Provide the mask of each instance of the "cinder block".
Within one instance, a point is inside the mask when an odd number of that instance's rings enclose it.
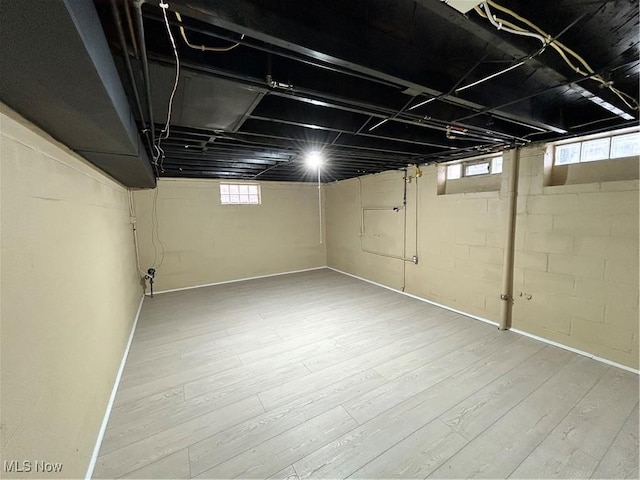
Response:
[[[503,262],[503,248],[481,246],[470,246],[470,259],[488,264],[496,264],[501,265]]]
[[[528,233],[551,233],[553,230],[553,223],[554,217],[551,215],[540,215],[527,214],[523,215],[518,215],[516,222],[516,228],[524,231]]]
[[[462,245],[451,243],[442,243],[440,248],[442,256],[450,258],[469,258],[470,247],[467,245]]]
[[[527,212],[533,214],[554,214],[573,213],[578,210],[578,196],[574,194],[564,195],[543,195],[527,197]]]
[[[581,277],[599,279],[604,278],[604,271],[605,263],[603,259],[599,258],[569,255],[549,254],[548,265],[548,272],[572,275],[576,277]]]
[[[621,237],[590,237],[576,237],[574,251],[576,255],[588,257],[588,256],[609,259],[623,259],[630,263],[634,263],[636,268],[638,264],[638,242],[636,239]]]
[[[640,185],[640,181],[636,179],[636,180],[610,181],[601,183],[601,191],[627,191],[638,192]]]
[[[604,323],[612,326],[613,327],[621,328],[627,330],[632,330],[637,333],[639,328],[638,322],[639,314],[638,306],[625,306],[617,304],[607,304],[605,310]]]
[[[638,191],[604,192],[581,194],[578,198],[578,203],[581,211],[587,214],[604,214],[608,215],[624,213],[638,214]]]
[[[513,321],[514,325],[519,322],[524,322],[551,331],[565,334],[569,334],[571,326],[569,315],[564,315],[558,314],[552,311],[547,307],[524,302],[519,302],[514,305],[513,314]],[[544,336],[548,338],[545,334]]]
[[[606,215],[581,213],[553,215],[553,232],[559,234],[572,235],[579,236],[583,235],[598,236],[608,236],[611,231],[612,218]]]
[[[488,213],[500,214],[504,215],[506,207],[506,202],[504,199],[496,198],[492,198],[488,200],[487,209]]]
[[[490,247],[496,247],[503,248],[505,240],[505,235],[502,229],[492,231],[486,231],[486,245]],[[517,238],[517,232],[516,234],[516,240]]]
[[[627,260],[614,260],[608,259],[605,266],[604,279],[616,283],[626,284],[637,289],[639,286],[639,277],[638,262],[633,263]]]
[[[526,233],[525,235],[524,250],[527,250],[537,252],[542,252],[564,254],[568,254],[572,253],[574,245],[574,239],[572,236],[568,235],[541,233]]]
[[[624,329],[615,328],[610,325],[585,321],[574,318],[571,325],[571,335],[581,340],[591,343],[600,344],[618,350],[625,352],[631,352],[633,344],[633,331]]]
[[[515,251],[514,263],[516,267],[527,269],[543,271],[547,271],[548,253],[532,252],[520,250]],[[562,271],[557,273],[563,273]]]
[[[485,264],[483,263],[467,259],[455,259],[455,269],[460,275],[465,276],[469,276],[477,278],[481,278],[484,276],[485,268]]]
[[[600,190],[600,184],[597,182],[593,182],[591,183],[581,183],[565,185],[547,186],[543,187],[543,194],[548,195],[560,195],[575,194],[597,192]]]
[[[612,224],[611,231],[612,236],[638,239],[639,235],[639,215],[628,214],[626,215],[618,215],[611,217]]]
[[[527,292],[535,295],[536,292],[549,293],[555,292],[569,295],[573,292],[574,286],[574,276],[529,270],[525,270],[525,279],[523,287]]]
[[[607,304],[613,304],[630,307],[637,307],[639,293],[637,288],[622,284],[617,284],[603,280],[590,279],[586,278],[577,278],[575,282],[575,295],[583,298],[587,298]]]
[[[502,265],[486,265],[485,270],[485,274],[484,272],[483,278],[492,282],[498,283],[502,281],[503,273],[503,269]]]
[[[456,238],[455,243],[459,244],[468,245],[486,245],[486,234],[485,232],[472,227],[466,227],[466,226],[459,229],[456,233]]]
[[[605,303],[601,301],[574,296],[566,295],[549,295],[547,299],[548,308],[555,313],[569,317],[578,317],[593,322],[600,323],[604,322]]]

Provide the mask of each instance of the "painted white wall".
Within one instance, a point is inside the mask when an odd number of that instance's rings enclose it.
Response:
[[[136,271],[127,190],[3,105],[0,114],[1,271],[0,280],[1,308],[1,434],[0,465],[4,460],[61,462],[64,470],[48,478],[79,478],[85,475],[142,292]],[[17,478],[32,478],[34,473],[25,473]],[[12,478],[10,473],[2,473],[3,478]]]
[[[513,318],[511,327],[638,369],[638,158],[579,165],[562,175],[572,183],[544,186],[550,177],[545,168],[545,146],[541,145],[522,149],[516,222]],[[507,179],[512,164],[510,155],[505,155],[504,172],[499,182],[483,180],[478,183],[479,192],[472,192],[472,184],[443,188],[444,168],[431,165],[422,168],[423,175],[407,184],[406,235],[404,228],[404,211],[393,212],[392,207],[402,206],[403,172],[395,171],[327,184],[327,256],[328,266],[398,289],[470,314],[499,322],[506,215]],[[418,254],[419,264],[365,252],[362,248],[388,254],[401,252],[404,237],[406,258]],[[603,167],[606,162],[608,172],[604,181],[593,182]],[[375,217],[366,215],[369,208],[387,208]]]
[[[325,242],[320,240],[320,233],[317,183],[299,183],[260,182],[262,203],[258,205],[222,205],[220,201],[219,180],[160,179],[157,190],[136,191],[134,195],[140,250],[141,264],[143,271],[155,265],[157,273],[154,289],[160,291],[324,266],[326,262]],[[155,224],[157,234],[152,236]]]

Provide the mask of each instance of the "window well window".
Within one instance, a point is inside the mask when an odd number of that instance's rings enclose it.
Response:
[[[465,177],[473,177],[477,176],[498,174],[502,173],[503,157],[499,155],[498,157],[470,160],[465,162],[453,164],[447,166],[447,180],[453,180]]]
[[[260,186],[256,184],[242,184],[220,183],[220,196],[221,204],[225,205],[234,204],[240,204],[255,205],[261,203]]]
[[[601,135],[595,138],[585,138],[582,140],[569,143],[558,144],[555,146],[554,165],[565,165],[637,156],[640,155],[640,132],[633,132],[624,134],[610,134],[606,136]]]

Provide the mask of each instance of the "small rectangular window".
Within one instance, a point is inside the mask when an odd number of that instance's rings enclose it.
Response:
[[[555,165],[564,165],[576,163],[579,163],[580,159],[580,155],[581,145],[580,143],[570,143],[572,144],[558,145],[555,150]]]
[[[473,176],[489,174],[490,173],[489,168],[489,162],[484,162],[486,163],[482,163],[470,164],[465,166],[465,176]]]
[[[462,170],[462,164],[456,164],[452,165],[448,165],[447,168],[447,179],[452,180],[461,178]]]
[[[637,156],[640,155],[640,133],[635,133],[616,136],[611,139],[611,158],[617,158]]]
[[[637,156],[640,155],[640,132],[617,134],[613,133],[607,136],[599,135],[595,138],[586,137],[578,141],[555,146],[554,165],[567,165],[571,164]]]
[[[608,159],[609,157],[609,151],[610,137],[597,139],[583,142],[582,145],[580,161],[583,162],[587,162]]]
[[[220,196],[221,204],[225,205],[234,204],[246,205],[251,204],[261,204],[260,190],[260,186],[255,184],[220,184]]]
[[[491,160],[491,174],[498,174],[502,173],[503,169],[503,157],[496,157]]]

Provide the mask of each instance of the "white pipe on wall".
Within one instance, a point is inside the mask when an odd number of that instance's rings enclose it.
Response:
[[[499,330],[506,330],[510,328],[511,324],[511,316],[513,304],[513,281],[514,259],[515,229],[515,223],[517,211],[517,183],[519,167],[520,151],[520,147],[511,151],[511,160],[508,183],[505,234],[501,298],[502,302],[499,326]]]

